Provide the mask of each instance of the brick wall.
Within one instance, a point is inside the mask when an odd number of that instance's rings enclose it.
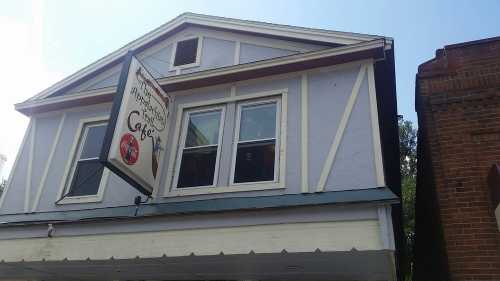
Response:
[[[492,163],[500,163],[500,37],[448,46],[436,52],[436,57],[420,66],[417,76],[417,112],[419,116],[419,126],[425,138],[422,142],[429,154],[428,163],[421,164],[431,166],[438,211],[435,212],[440,218],[450,276],[452,280],[500,280],[500,233],[496,224],[487,183],[487,175]],[[426,200],[417,196],[417,214],[419,211],[419,200]],[[417,220],[417,245],[419,232]],[[431,188],[425,186],[417,188]]]

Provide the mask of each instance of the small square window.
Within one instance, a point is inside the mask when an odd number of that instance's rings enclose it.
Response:
[[[68,188],[65,197],[70,197],[96,195],[98,193],[102,175],[103,175],[104,167],[99,160],[99,154],[106,130],[106,123],[101,122],[88,123],[84,126],[73,166]]]
[[[177,42],[174,60],[173,66],[181,66],[186,65],[193,64],[197,62],[198,48],[198,44],[199,38],[190,39]]]

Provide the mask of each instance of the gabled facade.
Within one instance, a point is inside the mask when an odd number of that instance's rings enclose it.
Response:
[[[397,280],[401,258],[400,191],[393,44],[390,38],[261,23],[186,13],[94,63],[30,99],[16,105],[16,109],[32,118],[0,204],[0,279],[53,280],[275,280],[319,279],[330,280]],[[164,159],[159,172],[160,183],[146,203],[133,205],[139,191],[101,165],[98,159],[123,59],[128,50],[134,50],[138,58],[173,100]]]

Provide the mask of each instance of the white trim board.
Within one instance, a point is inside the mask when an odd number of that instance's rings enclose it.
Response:
[[[256,253],[279,253],[284,250],[290,253],[313,252],[318,249],[325,252],[342,251],[350,251],[354,248],[359,251],[382,250],[383,246],[381,242],[378,220],[367,220],[299,223],[291,223],[264,225],[178,230],[171,230],[148,232],[57,237],[47,238],[31,238],[8,240],[0,240],[0,259],[6,262],[35,261],[87,260],[103,260],[113,258],[117,259],[150,258],[161,257],[165,255],[169,257],[179,257],[193,254],[197,256],[218,255],[222,252],[226,255]],[[297,241],[303,241],[304,237],[308,237],[308,243],[297,243]]]
[[[211,16],[189,13],[184,13],[170,21],[113,52],[71,75],[29,99],[32,100],[44,98],[94,72],[110,63],[119,59],[125,55],[129,50],[133,50],[156,40],[168,33],[185,24],[192,24],[201,25],[207,27],[227,29],[239,32],[247,32],[264,34],[278,37],[338,44],[354,44],[378,39],[382,39],[386,41],[388,45],[392,45],[392,39],[387,37],[325,30],[281,25]]]
[[[28,157],[28,161],[26,177],[25,195],[24,208],[24,212],[27,213],[29,212],[29,208],[31,196],[32,178],[33,162],[36,137],[36,124],[37,118],[33,119],[33,120],[30,137],[29,153]]]
[[[308,76],[305,72],[301,77],[301,123],[300,127],[301,133],[301,192],[305,193],[309,192],[309,154],[308,152],[309,140],[308,124],[309,120],[308,105],[309,95]]]
[[[374,164],[376,172],[377,186],[385,186],[385,179],[383,162],[382,153],[379,124],[377,102],[375,83],[375,79],[373,61],[367,65],[368,84],[368,88],[370,101],[370,109],[371,121],[373,149],[374,155]]]

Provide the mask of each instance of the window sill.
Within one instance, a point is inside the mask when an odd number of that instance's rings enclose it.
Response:
[[[261,183],[257,184],[252,184],[224,186],[214,187],[195,187],[191,188],[175,189],[165,194],[163,197],[171,197],[188,196],[199,195],[216,194],[238,192],[260,191],[267,190],[274,190],[285,189],[285,187],[278,183]]]
[[[181,65],[176,66],[172,65],[171,66],[169,70],[170,71],[174,71],[187,69],[197,67],[199,67],[201,63],[199,62],[195,62],[193,63]]]
[[[89,195],[87,196],[79,196],[67,197],[56,203],[58,205],[72,204],[87,203],[97,203],[102,201],[102,196],[96,195]]]

